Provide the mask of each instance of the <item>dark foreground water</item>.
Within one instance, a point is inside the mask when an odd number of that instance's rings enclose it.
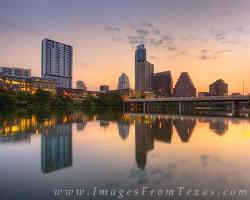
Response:
[[[104,110],[97,111],[66,110],[30,112],[13,110],[2,110],[0,116],[0,200],[23,199],[27,200],[44,199],[250,199],[250,118],[242,118],[170,115],[166,114],[153,114],[123,113],[118,111]]]

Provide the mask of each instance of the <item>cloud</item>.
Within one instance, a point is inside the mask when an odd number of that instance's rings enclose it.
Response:
[[[136,32],[137,33],[139,37],[144,37],[148,36],[149,32],[148,30],[144,29],[137,29]]]
[[[122,41],[124,39],[121,37],[111,36],[111,40],[116,41]]]
[[[239,27],[235,27],[234,29],[237,33],[244,34],[250,34],[250,30],[249,26],[237,26]]]
[[[216,53],[208,49],[203,49],[200,51],[200,56],[198,57],[202,60],[214,59],[218,57],[217,56]]]
[[[104,30],[107,31],[116,32],[120,32],[120,29],[116,26],[104,25]]]
[[[222,56],[225,53],[229,53],[233,51],[231,50],[220,50],[214,51],[207,49],[201,49],[199,58],[202,60],[215,59]]]
[[[130,35],[132,36],[127,36],[127,38],[130,44],[133,46],[146,43],[146,39],[144,37],[134,36]]]
[[[17,24],[6,20],[0,19],[0,27],[8,28],[11,29],[25,32],[32,33],[38,33],[40,32],[32,27],[29,27]]]
[[[214,35],[215,40],[220,41],[227,39],[226,38],[227,33],[225,31],[221,30],[219,31],[212,31],[213,37]]]
[[[180,54],[183,55],[187,55],[189,53],[186,51],[180,51]]]
[[[143,27],[141,28],[146,28],[153,29],[154,27],[152,24],[147,21],[144,21],[139,25]]]
[[[136,25],[132,26],[132,29],[133,33],[129,34],[127,37],[128,41],[132,46],[134,48],[138,45],[143,43],[144,44],[152,47],[159,48],[164,48],[170,51],[174,51],[178,48],[177,47],[175,43],[175,38],[171,36],[168,34],[163,33],[160,29],[157,28],[152,24],[146,21],[144,21]]]
[[[4,27],[18,30],[27,31],[27,27],[22,26],[8,21],[0,19],[0,26],[3,26]]]
[[[171,51],[176,51],[177,49],[178,48],[174,45],[172,46],[168,46],[168,50]]]

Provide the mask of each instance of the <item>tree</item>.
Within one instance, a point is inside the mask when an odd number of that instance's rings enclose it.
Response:
[[[34,95],[35,99],[35,104],[40,105],[44,105],[42,106],[48,105],[52,102],[53,98],[52,97],[52,93],[49,92],[41,89],[38,89],[35,93]]]
[[[17,92],[15,96],[16,100],[16,104],[19,105],[25,105],[30,104],[32,103],[34,98],[33,97],[30,93],[26,92],[18,92],[18,94]]]

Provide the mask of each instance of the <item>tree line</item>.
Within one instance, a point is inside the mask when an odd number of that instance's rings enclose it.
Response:
[[[39,89],[33,94],[32,94],[28,92],[18,92],[8,89],[0,89],[0,106],[44,106],[48,107],[53,106],[71,106],[94,107],[121,107],[123,102],[121,95],[119,93],[105,94],[101,94],[97,97],[93,96],[87,96],[81,101],[76,102],[69,97],[66,96],[61,94],[52,95],[52,93],[41,89]]]

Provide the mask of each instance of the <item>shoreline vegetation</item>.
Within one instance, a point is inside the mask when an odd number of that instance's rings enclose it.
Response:
[[[70,107],[68,106],[96,108],[94,107],[103,108],[123,108],[123,100],[121,95],[117,93],[107,94],[101,94],[97,97],[92,96],[88,96],[81,101],[75,102],[69,97],[65,96],[61,94],[52,95],[50,92],[39,89],[33,94],[26,92],[16,92],[12,90],[6,90],[0,89],[0,106],[3,107],[9,106],[20,107]]]
[[[77,101],[77,102],[73,100],[69,97],[62,94],[51,95],[53,93],[40,89],[39,89],[33,94],[26,92],[17,92],[10,89],[0,89],[0,108],[11,108],[9,107],[15,108],[34,109],[69,108],[73,107],[74,108],[100,109],[104,108],[107,109],[123,109],[123,97],[118,93],[111,93],[101,94],[97,96],[88,96],[81,101]],[[213,105],[201,107],[197,105],[193,105],[192,111],[196,112],[197,111],[201,112],[205,111],[210,112],[208,111],[215,112],[213,111],[222,112],[229,109],[225,106],[219,105]],[[152,109],[157,112],[161,112],[160,111],[164,112],[177,113],[178,109],[178,105],[173,103],[166,104],[160,104]],[[245,107],[245,112],[250,112],[250,105]]]

